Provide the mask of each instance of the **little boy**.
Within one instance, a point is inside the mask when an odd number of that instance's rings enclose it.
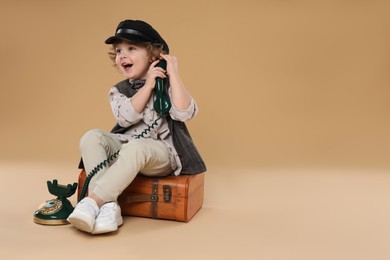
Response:
[[[186,88],[180,77],[178,70],[178,63],[176,57],[169,55],[169,48],[166,42],[152,26],[145,22],[137,20],[126,20],[119,23],[114,36],[108,38],[104,43],[112,45],[114,52],[110,54],[116,66],[126,78],[110,89],[109,98],[112,110],[117,123],[110,132],[97,129],[89,130],[80,140],[80,150],[86,172],[91,172],[104,162],[102,169],[92,178],[88,187],[89,191],[89,196],[81,200],[67,220],[80,230],[94,234],[116,231],[123,221],[117,199],[122,192],[134,179],[138,173],[148,176],[161,176],[185,174],[195,174],[207,171],[206,167],[192,140],[184,122],[193,118],[198,112],[197,104]],[[166,115],[160,115],[154,108],[156,79],[160,78],[169,83],[164,91],[169,97],[171,107]],[[165,60],[167,65],[166,70],[160,66],[156,66],[160,60]],[[115,160],[108,159],[116,156]]]

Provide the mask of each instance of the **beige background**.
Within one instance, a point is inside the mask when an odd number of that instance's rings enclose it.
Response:
[[[196,119],[188,123],[191,133],[209,168],[204,209],[191,224],[182,226],[171,222],[132,218],[125,221],[124,231],[112,236],[116,253],[127,252],[123,245],[127,238],[137,245],[132,252],[142,260],[142,248],[147,251],[150,235],[162,251],[161,241],[166,235],[204,245],[192,257],[221,256],[225,258],[266,259],[388,259],[390,255],[383,241],[389,238],[388,192],[390,160],[389,82],[390,51],[390,1],[334,0],[302,1],[297,0],[187,1],[174,0],[160,1],[94,1],[2,0],[0,4],[0,81],[2,92],[0,96],[1,133],[0,138],[1,177],[12,182],[1,189],[1,197],[12,197],[1,210],[2,240],[6,253],[21,259],[47,245],[59,251],[51,237],[62,237],[75,248],[90,240],[67,226],[55,229],[34,225],[29,217],[33,211],[48,195],[45,185],[46,180],[56,178],[63,182],[71,182],[76,179],[79,156],[78,143],[83,133],[92,128],[110,129],[114,123],[107,99],[108,89],[122,78],[109,61],[104,40],[113,34],[119,21],[129,18],[147,20],[161,33],[170,46],[171,54],[178,57],[182,77],[199,104],[200,112]],[[22,207],[17,207],[19,195],[14,195],[16,187],[29,195]],[[193,250],[185,242],[180,242],[178,252],[184,253]],[[25,251],[18,251],[18,243],[27,244],[39,236]],[[96,241],[103,244],[107,242],[103,237]],[[254,203],[249,197],[257,197]]]
[[[81,135],[90,128],[110,129],[114,123],[107,100],[107,89],[123,78],[112,66],[107,56],[108,47],[102,42],[113,33],[119,21],[128,18],[147,20],[160,31],[179,60],[182,77],[199,104],[201,111],[198,118],[189,124],[195,140],[207,162],[218,164],[264,166],[275,165],[321,165],[336,164],[390,167],[389,107],[389,21],[388,12],[390,5],[387,1],[166,1],[114,1],[107,3],[92,1],[1,1],[1,86],[3,90],[0,105],[2,124],[1,157],[78,161],[78,142]]]

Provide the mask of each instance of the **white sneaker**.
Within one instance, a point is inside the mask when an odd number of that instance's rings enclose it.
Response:
[[[117,227],[123,224],[123,219],[121,215],[121,210],[119,205],[115,202],[108,202],[110,203],[106,203],[100,207],[100,210],[98,215],[96,219],[94,227],[92,231],[92,234],[98,234],[116,231],[119,228]]]
[[[83,231],[90,233],[93,229],[95,222],[96,216],[98,215],[99,211],[99,207],[98,207],[96,202],[92,199],[87,197],[87,198],[82,199],[76,206],[73,211],[69,216],[67,220],[73,225],[77,228]]]

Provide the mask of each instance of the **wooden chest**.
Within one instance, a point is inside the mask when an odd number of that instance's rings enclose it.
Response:
[[[139,174],[133,181],[123,192],[118,198],[118,202],[121,208],[122,215],[132,216],[147,217],[159,219],[163,219],[187,222],[200,210],[203,204],[204,194],[204,173],[192,175],[169,176],[160,178],[154,177],[146,177]],[[80,196],[81,190],[84,184],[86,177],[85,170],[82,170],[79,176],[78,189],[78,196]]]

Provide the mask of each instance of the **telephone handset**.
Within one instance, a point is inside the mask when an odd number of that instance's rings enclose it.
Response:
[[[155,87],[156,100],[154,102],[153,106],[154,110],[158,113],[159,117],[139,134],[139,135],[134,138],[139,139],[140,137],[145,138],[145,135],[157,126],[159,121],[165,114],[169,112],[171,105],[170,101],[168,97],[164,95],[164,86],[167,80],[168,79],[163,79],[157,76]],[[85,197],[89,184],[93,176],[98,172],[105,167],[119,155],[120,150],[119,150],[97,165],[88,175],[85,181],[83,186],[79,197],[79,201]],[[166,71],[166,61],[161,59],[156,66],[162,68]]]
[[[164,84],[166,81],[166,79],[163,79],[159,77],[157,79],[156,77],[156,82],[155,89],[156,99],[154,102],[154,110],[161,116],[169,112],[171,105],[170,101],[168,97],[164,96]],[[164,60],[160,60],[156,67],[164,68],[162,69],[166,70],[166,61]]]

